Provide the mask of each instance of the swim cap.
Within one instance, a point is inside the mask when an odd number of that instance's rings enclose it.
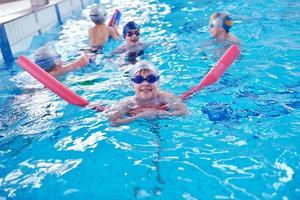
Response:
[[[53,70],[53,69],[58,62],[61,61],[61,56],[60,56],[52,45],[47,45],[36,50],[34,57],[34,62],[46,71],[48,72]]]
[[[132,21],[128,22],[125,26],[124,24],[123,31],[123,33],[124,39],[125,37],[129,31],[130,30],[138,29],[139,31],[139,25]]]
[[[105,10],[101,7],[93,7],[90,11],[90,15],[89,13],[90,18],[95,24],[99,24],[103,23],[106,19],[106,15],[107,15]]]
[[[146,69],[151,71],[156,75],[158,75],[158,71],[154,64],[151,62],[147,60],[141,60],[137,62],[132,69],[131,73],[131,77],[134,77],[139,71],[144,70]]]
[[[213,14],[212,14],[210,18],[209,25],[213,24],[214,26],[218,26],[222,28],[227,32],[229,32],[229,30],[232,26],[233,25],[233,21],[229,15],[229,14],[222,12],[224,13],[217,12]]]

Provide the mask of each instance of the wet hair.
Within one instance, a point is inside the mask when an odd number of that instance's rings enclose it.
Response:
[[[231,17],[230,17],[228,13],[222,12],[215,12],[217,13],[213,13],[210,17],[210,22],[209,22],[210,24],[214,22],[216,25],[222,28],[228,33],[230,29],[233,25],[233,21]]]
[[[124,25],[123,30],[123,37],[125,38],[127,34],[130,30],[138,29],[139,31],[140,27],[139,29],[139,25],[132,21],[128,22],[128,23]]]
[[[96,6],[98,7],[93,7],[90,11],[90,15],[89,13],[90,18],[95,24],[99,24],[103,23],[106,19],[106,15],[107,15],[105,10],[101,7]]]
[[[143,69],[139,71],[134,75],[142,75],[144,73],[149,74],[153,74],[153,71],[149,69]]]

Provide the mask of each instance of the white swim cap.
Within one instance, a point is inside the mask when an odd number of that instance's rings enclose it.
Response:
[[[90,18],[94,23],[99,24],[103,23],[106,19],[106,15],[107,15],[105,10],[103,9],[105,8],[100,7],[96,6],[98,7],[93,7],[90,11],[90,15],[89,13]]]
[[[137,62],[132,69],[131,73],[131,77],[134,77],[136,74],[137,73],[142,70],[147,69],[153,72],[154,72],[155,75],[158,75],[158,71],[154,64],[151,62],[147,60],[141,60]]]

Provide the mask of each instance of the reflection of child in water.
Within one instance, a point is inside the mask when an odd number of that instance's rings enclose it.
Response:
[[[238,38],[234,35],[229,32],[229,31],[233,24],[233,21],[230,16],[226,13],[223,13],[217,12],[213,14],[212,14],[209,21],[209,29],[212,36],[213,37],[219,41],[227,41],[233,44],[238,44],[240,43]]]
[[[137,61],[137,57],[138,57],[144,54],[144,49],[148,48],[148,44],[147,44],[140,42],[139,38],[140,34],[140,29],[138,25],[134,22],[130,20],[123,28],[123,36],[126,40],[126,44],[119,46],[118,48],[111,52],[110,57],[114,56],[116,54],[120,54],[125,53],[126,55],[127,61],[131,64],[135,64]]]
[[[135,96],[128,97],[122,100],[112,107],[110,112],[110,119],[113,125],[120,125],[128,123],[136,120],[142,118],[151,118],[174,116],[185,115],[187,111],[186,105],[182,101],[182,100],[171,93],[159,90],[158,85],[159,75],[157,69],[150,61],[142,60],[137,62],[133,68],[131,76],[132,85],[135,91]]]
[[[89,51],[93,53],[101,53],[103,48],[103,46],[109,39],[110,36],[114,39],[118,39],[120,35],[119,33],[116,25],[112,24],[111,28],[105,24],[106,16],[106,11],[101,7],[95,7],[91,9],[90,14],[90,18],[95,24],[95,26],[89,29],[88,33],[89,37]]]
[[[89,59],[90,59],[89,55],[83,54],[80,58],[73,62],[72,63],[64,64],[63,63],[61,59],[61,55],[57,53],[56,49],[52,46],[51,45],[47,45],[36,50],[34,57],[34,62],[42,68],[49,73],[54,76],[58,76],[71,71],[81,68],[85,66],[89,63]]]

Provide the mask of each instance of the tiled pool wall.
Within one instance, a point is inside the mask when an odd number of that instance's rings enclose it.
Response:
[[[0,27],[0,43],[1,49],[0,60],[10,63],[14,60],[14,57],[17,53],[26,51],[29,47],[34,36],[42,33],[47,31],[58,24],[62,24],[63,22],[75,12],[84,9],[88,5],[95,3],[99,3],[99,0],[61,0],[44,6],[36,9],[31,9],[17,17],[9,20],[5,22],[1,22]]]

